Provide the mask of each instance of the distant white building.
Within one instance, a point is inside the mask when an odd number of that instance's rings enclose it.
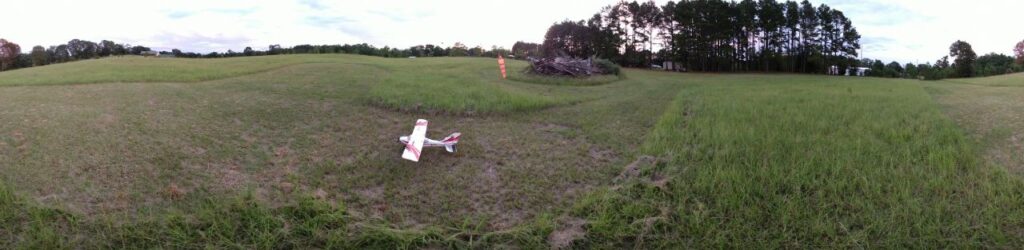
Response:
[[[680,63],[671,61],[664,61],[662,65],[662,69],[668,71],[685,71],[685,70]]]
[[[827,74],[830,75],[839,75],[839,73],[840,71],[838,66],[834,65],[833,65],[829,67],[828,70]]]
[[[866,67],[858,67],[854,68],[848,68],[846,71],[845,75],[848,76],[865,76],[869,71],[870,73],[871,69]]]

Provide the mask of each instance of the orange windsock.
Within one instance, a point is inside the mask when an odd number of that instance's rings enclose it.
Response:
[[[498,58],[498,62],[501,73],[503,79],[506,79],[506,75],[505,62],[502,56],[499,53]]]

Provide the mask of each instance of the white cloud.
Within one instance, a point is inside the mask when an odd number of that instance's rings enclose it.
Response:
[[[426,43],[450,46],[456,42],[487,47],[493,45],[509,47],[517,40],[540,42],[548,26],[557,21],[586,19],[614,0],[581,0],[571,1],[525,0],[508,1],[496,0],[405,1],[395,0],[367,1],[292,0],[288,1],[261,0],[245,1],[211,0],[162,1],[150,0],[114,0],[92,1],[54,0],[0,0],[0,5],[15,11],[4,11],[0,29],[0,36],[26,46],[59,44],[75,38],[97,41],[105,39],[168,50],[172,48],[201,52],[234,50],[238,51],[247,46],[262,50],[271,44],[290,46],[307,43],[313,44],[368,43],[378,46],[406,47]],[[1017,11],[1024,9],[1024,0],[978,0],[967,2],[955,0],[822,0],[827,4],[846,13],[864,36],[864,57],[913,62],[933,61],[947,53],[949,44],[958,39],[969,41],[979,54],[994,52],[1009,54],[1014,43],[1024,38],[1024,34],[1014,20]]]
[[[238,50],[248,46],[264,50],[270,44],[289,46],[307,43],[313,44],[368,43],[378,46],[406,47],[419,44],[431,43],[449,46],[456,42],[487,47],[494,45],[509,47],[517,40],[540,42],[549,24],[568,18],[581,20],[596,12],[609,1],[481,1],[460,0],[443,2],[386,0],[382,1],[327,1],[305,0],[283,1],[264,0],[246,1],[143,1],[118,0],[96,1],[46,0],[19,1],[2,4],[17,10],[4,13],[3,20],[24,20],[24,22],[0,22],[0,36],[26,46],[59,44],[75,38],[96,41],[105,39],[163,49],[177,48],[198,52]]]
[[[972,1],[950,0],[827,0],[826,4],[843,11],[845,15],[851,19],[863,37],[861,42],[864,46],[863,56],[881,60],[919,63],[932,62],[949,53],[949,46],[956,40],[968,41],[979,55],[995,52],[1010,55],[1014,44],[1024,39],[1024,29],[1020,28],[1019,12],[1024,9],[1024,1],[1016,0],[978,0]]]

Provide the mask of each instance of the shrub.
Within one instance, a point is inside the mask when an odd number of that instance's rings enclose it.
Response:
[[[595,59],[594,64],[603,71],[608,74],[620,75],[621,71],[621,67],[613,62],[609,60],[605,59]]]

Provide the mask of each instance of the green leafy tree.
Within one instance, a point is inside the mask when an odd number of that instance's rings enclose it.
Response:
[[[956,76],[961,77],[970,77],[974,75],[974,64],[977,59],[977,55],[973,50],[970,44],[966,42],[958,40],[950,46],[950,56],[955,58],[953,64]]]
[[[98,56],[98,52],[99,46],[95,43],[90,41],[77,39],[73,39],[67,43],[68,49],[71,57],[77,60],[94,58]]]
[[[49,56],[45,48],[37,45],[33,47],[31,53],[30,51],[30,56],[32,60],[32,66],[40,66],[45,65],[49,63]]]
[[[594,54],[594,50],[592,46],[591,39],[595,32],[581,21],[575,22],[567,20],[550,26],[546,33],[542,48],[546,56],[564,55],[581,58],[585,58]]]
[[[893,61],[885,66],[885,76],[888,77],[895,78],[903,76],[904,72],[904,70],[900,63]]]
[[[764,71],[769,71],[773,69],[772,61],[776,61],[776,57],[779,52],[779,48],[781,44],[781,29],[784,25],[785,19],[781,5],[774,0],[763,0],[758,2],[758,24],[762,33],[761,38],[761,54]]]
[[[870,75],[873,76],[885,76],[886,72],[886,68],[884,63],[883,62],[879,60],[875,60],[870,66],[871,70]]]
[[[17,44],[4,39],[0,38],[0,71],[6,70],[14,67],[16,62],[19,58],[21,51],[20,46]]]
[[[467,56],[469,55],[469,51],[468,47],[464,44],[460,42],[456,42],[450,49],[449,55],[452,56]],[[513,50],[515,50],[516,46],[513,46]]]
[[[818,7],[817,12],[820,26],[819,35],[819,47],[824,59],[824,67],[833,66],[830,58],[835,51],[834,43],[832,43],[832,40],[835,36],[838,30],[835,20],[835,12],[828,6],[823,4]]]
[[[1016,44],[1013,51],[1016,59],[1016,63],[1020,65],[1024,65],[1024,39]]]
[[[126,44],[115,44],[112,48],[112,55],[114,55],[119,56],[128,54],[128,48],[130,48],[130,46]]]
[[[919,71],[917,66],[911,63],[907,63],[904,68],[906,77],[909,78],[918,78],[919,76]]]
[[[108,56],[113,55],[116,47],[116,43],[113,42],[108,40],[102,40],[98,45],[98,53],[97,53],[99,57],[104,57]]]
[[[809,73],[813,72],[818,68],[825,66],[823,65],[816,65],[811,61],[811,57],[820,53],[820,49],[818,46],[820,23],[816,8],[807,0],[805,0],[800,3],[800,29],[802,48],[801,47],[802,72]]]
[[[67,62],[72,60],[67,45],[63,44],[56,46],[51,46],[48,50],[48,54],[50,54],[51,62],[58,63]]]
[[[975,65],[975,73],[979,76],[989,76],[1010,73],[1014,72],[1013,71],[1014,58],[1006,55],[994,53],[988,53],[990,54],[983,55],[977,58]]]
[[[758,14],[757,3],[752,0],[743,0],[735,5],[736,10],[734,16],[736,17],[735,32],[737,41],[736,46],[738,55],[737,60],[741,61],[739,69],[744,71],[754,69],[759,63],[757,62],[758,50],[755,40],[759,33],[758,26],[756,20]]]
[[[641,4],[640,5],[638,11],[634,15],[640,35],[642,42],[646,42],[643,54],[647,55],[642,65],[646,67],[653,62],[653,52],[657,29],[661,26],[662,18],[661,19],[662,14],[661,10],[653,0],[649,0]],[[595,34],[598,30],[592,30]],[[597,35],[592,33],[592,37]]]
[[[146,51],[150,51],[151,49],[147,47],[143,46],[133,46],[129,51],[130,53],[128,54],[137,55],[141,55],[142,52]]]
[[[475,46],[469,50],[469,55],[472,56],[483,56],[484,49],[480,46]]]
[[[937,68],[942,69],[949,68],[950,66],[950,64],[948,60],[949,57],[947,56],[943,56],[943,57],[937,60],[934,66]]]
[[[800,22],[800,7],[798,3],[793,1],[787,1],[784,5],[785,13],[786,47],[786,55],[790,56],[790,60],[788,60],[786,65],[787,71],[791,71],[795,72],[797,69],[796,65],[798,65],[797,49],[799,45],[799,34],[800,30],[799,26]]]

